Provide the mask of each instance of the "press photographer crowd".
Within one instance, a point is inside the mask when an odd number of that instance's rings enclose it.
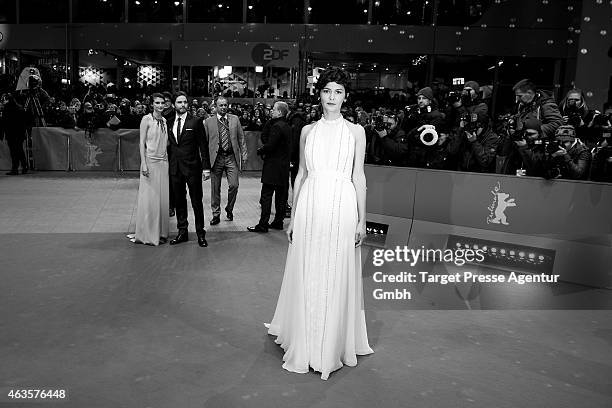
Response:
[[[438,82],[412,93],[410,89],[391,98],[390,94],[373,91],[351,93],[348,106],[342,108],[345,119],[362,125],[366,131],[367,140],[366,163],[374,164],[539,177],[612,182],[612,107],[608,102],[601,111],[587,106],[583,92],[573,88],[557,103],[550,92],[539,88],[528,78],[513,85],[515,104],[512,111],[491,117],[491,89],[479,86],[476,81],[468,81],[462,86],[447,87]],[[14,93],[4,93],[0,104],[2,136],[8,140],[14,166],[10,174],[15,175],[20,164],[26,161],[22,146],[27,130],[35,126],[52,126],[80,129],[90,133],[99,128],[138,128],[143,115],[151,112],[150,90],[144,89],[139,93],[122,94],[120,90],[101,85],[85,87],[69,96],[52,96],[43,90],[36,74],[31,72],[26,86]],[[260,131],[271,117],[272,103],[233,103],[230,98],[229,110],[238,116],[244,130]],[[292,110],[287,118],[296,138],[302,126],[320,118],[320,107],[315,97],[306,95],[289,104]],[[192,115],[204,119],[216,113],[212,98],[189,98],[189,110]],[[171,92],[163,92],[168,112],[173,111]],[[22,165],[25,173],[27,165]]]

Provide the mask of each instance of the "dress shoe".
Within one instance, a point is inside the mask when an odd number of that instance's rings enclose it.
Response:
[[[174,217],[175,215],[175,210],[174,208],[170,208],[169,211],[169,217]]]
[[[277,230],[283,230],[284,228],[283,223],[281,222],[273,222],[268,225],[269,228]]]
[[[22,170],[22,174],[27,174],[28,172],[28,168],[23,168]]]
[[[211,219],[210,224],[211,225],[216,225],[220,223],[220,218],[219,216],[215,216]]]
[[[267,233],[268,232],[268,228],[266,227],[262,227],[262,226],[258,224],[253,227],[247,227],[247,230],[251,232],[263,233]]]
[[[205,238],[206,233],[205,231],[199,234],[198,235],[198,245],[201,247],[207,247],[208,245],[208,244]]]
[[[227,218],[229,221],[233,221],[233,212],[231,211],[227,211]]]
[[[16,171],[9,171],[11,172],[7,172],[6,175],[16,175],[20,174]]]
[[[170,241],[170,245],[175,245],[183,242],[187,242],[188,240],[188,235],[187,231],[180,231],[176,237]]]

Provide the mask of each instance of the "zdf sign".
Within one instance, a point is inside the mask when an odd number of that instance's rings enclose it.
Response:
[[[264,43],[261,43],[254,46],[251,54],[252,58],[256,65],[264,66],[273,62],[278,61],[282,61],[286,59],[289,55],[289,48],[274,48],[269,45]]]

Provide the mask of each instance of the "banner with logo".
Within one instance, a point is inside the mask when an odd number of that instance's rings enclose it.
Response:
[[[299,66],[299,52],[297,43],[285,42],[237,42],[203,41],[173,41],[172,46],[172,65],[199,66],[235,66],[239,67],[266,66],[293,68]]]
[[[32,150],[34,161],[34,166],[36,170],[46,170],[65,171],[69,169],[69,156],[68,139],[75,130],[49,127],[36,127],[32,129]]]
[[[416,170],[417,174],[414,219],[438,223],[520,234],[552,234],[574,236],[581,234],[592,236],[612,234],[612,214],[609,207],[612,202],[612,186],[606,184],[563,180],[548,181],[543,179],[491,174],[486,174]]]
[[[92,133],[89,133],[84,131],[72,132],[70,139],[71,163],[71,169],[79,171],[85,170],[104,171],[114,171],[118,169],[118,137],[116,133],[109,129],[99,129]]]

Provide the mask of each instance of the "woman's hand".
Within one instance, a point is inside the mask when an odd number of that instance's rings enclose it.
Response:
[[[288,240],[289,243],[292,244],[292,240],[293,226],[293,222],[292,220],[289,224],[289,225],[286,232]]]
[[[143,176],[148,177],[149,177],[149,170],[146,162],[142,162],[144,163],[141,163],[141,172]]]
[[[357,225],[355,235],[355,247],[360,247],[363,242],[366,236],[366,230],[365,223],[361,222],[360,221]]]

